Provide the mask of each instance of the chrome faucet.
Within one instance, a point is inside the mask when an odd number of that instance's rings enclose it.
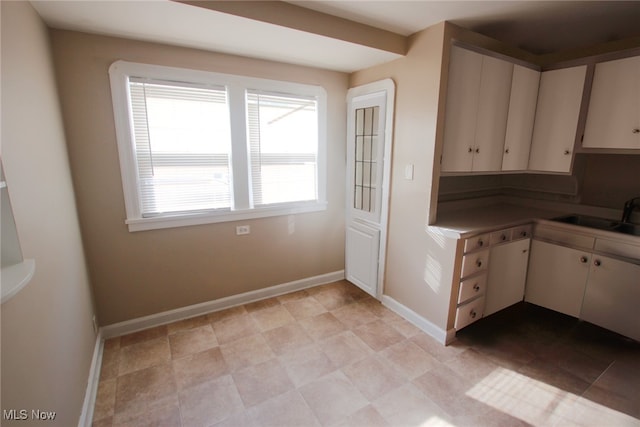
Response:
[[[624,223],[626,223],[630,222],[631,215],[635,208],[640,208],[640,196],[633,198],[625,202],[623,210],[623,213],[621,221]]]

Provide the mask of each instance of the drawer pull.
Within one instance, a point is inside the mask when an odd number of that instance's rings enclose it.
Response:
[[[640,128],[634,128],[632,131],[633,134],[639,134],[640,132]]]
[[[477,313],[473,308],[469,314],[470,318],[474,319],[477,315]]]
[[[504,234],[501,235],[501,240],[504,241],[506,240],[506,235]]]
[[[522,231],[520,234],[521,237],[526,237],[528,235],[527,231]]]
[[[484,241],[481,239],[479,239],[478,242],[478,246],[481,247],[484,245]]]
[[[585,256],[581,256],[580,258],[580,262],[582,263],[586,263],[588,262],[588,258]]]
[[[478,285],[477,283],[473,285],[473,288],[475,292],[479,292],[480,288],[479,283]]]

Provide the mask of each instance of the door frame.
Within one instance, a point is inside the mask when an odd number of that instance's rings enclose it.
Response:
[[[390,178],[392,158],[393,135],[394,131],[395,83],[390,77],[378,81],[351,88],[347,91],[347,114],[351,113],[354,100],[360,100],[384,94],[385,98],[385,121],[383,159],[383,173],[380,210],[380,237],[378,253],[378,262],[376,292],[375,296],[379,301],[383,295],[386,254],[390,197]],[[349,226],[351,219],[350,209],[352,189],[349,185],[349,179],[346,180],[345,209],[346,223],[345,230]],[[355,132],[355,121],[347,117],[347,143]],[[347,268],[347,261],[345,258],[345,271]],[[362,222],[366,225],[366,220]]]

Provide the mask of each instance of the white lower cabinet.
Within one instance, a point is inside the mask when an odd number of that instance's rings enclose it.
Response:
[[[599,255],[593,255],[582,310],[581,318],[587,321],[640,341],[640,311],[637,306],[640,301],[640,265],[635,264]]]
[[[592,255],[587,251],[570,248],[537,240],[532,240],[525,296],[525,301],[575,317],[579,318],[589,272],[589,263]]]
[[[530,239],[524,239],[494,246],[491,247],[490,257],[491,261],[488,272],[488,280],[485,301],[484,315],[487,316],[523,300],[527,275],[527,268],[529,260],[529,253]]]

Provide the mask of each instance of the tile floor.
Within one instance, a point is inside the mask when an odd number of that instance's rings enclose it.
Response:
[[[538,307],[523,303],[480,321],[458,333],[458,340],[446,348],[347,282],[342,281],[154,328],[106,341],[93,426],[367,426],[640,426],[640,345],[596,327]]]

